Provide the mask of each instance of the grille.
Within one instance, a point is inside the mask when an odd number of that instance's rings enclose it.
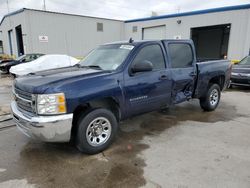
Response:
[[[16,99],[17,105],[18,107],[23,110],[28,112],[33,113],[32,104],[31,102],[27,102],[22,100],[19,98]]]
[[[19,97],[32,101],[32,94],[18,89],[16,88],[15,87],[15,92]]]
[[[234,83],[239,83],[246,84],[250,84],[250,79],[245,79],[247,78],[243,79],[231,78],[231,81]]]
[[[23,91],[15,88],[14,92],[15,90],[14,96],[15,94],[15,100],[19,109],[24,111],[27,112],[31,113],[35,113],[32,103],[33,103],[32,98],[32,94]]]

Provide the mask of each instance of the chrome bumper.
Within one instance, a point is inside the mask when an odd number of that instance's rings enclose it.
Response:
[[[29,116],[25,114],[18,110],[15,100],[14,102],[11,102],[11,109],[13,114],[13,118],[19,130],[27,136],[36,139],[47,142],[67,142],[70,140],[72,124],[73,116],[73,114],[69,114],[52,116]]]

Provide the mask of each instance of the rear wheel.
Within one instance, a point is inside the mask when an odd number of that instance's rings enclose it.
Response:
[[[79,150],[84,153],[91,154],[95,154],[100,152],[104,150],[110,146],[114,139],[116,134],[118,125],[117,126],[117,121],[113,113],[110,111],[106,109],[101,108],[99,109],[94,109],[89,112],[79,119],[78,124],[78,128],[76,141],[76,145]]]
[[[220,88],[218,84],[211,84],[207,92],[206,96],[204,96],[204,97],[200,99],[200,104],[201,108],[205,111],[212,111],[216,109],[219,103],[221,94]]]

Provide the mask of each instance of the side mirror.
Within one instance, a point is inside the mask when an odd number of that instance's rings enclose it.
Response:
[[[134,67],[131,68],[132,72],[133,73],[142,72],[146,72],[154,70],[153,69],[153,64],[149,61],[145,60],[140,63],[138,63],[132,66]]]

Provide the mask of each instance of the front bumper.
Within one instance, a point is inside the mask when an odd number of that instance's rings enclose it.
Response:
[[[52,116],[30,116],[23,113],[18,109],[15,101],[11,102],[11,109],[13,114],[13,118],[18,128],[22,133],[31,138],[47,142],[66,142],[70,141],[72,124],[73,116],[73,114],[58,115]]]
[[[246,77],[240,77],[232,76],[230,81],[230,85],[243,86],[250,86],[250,78]]]

